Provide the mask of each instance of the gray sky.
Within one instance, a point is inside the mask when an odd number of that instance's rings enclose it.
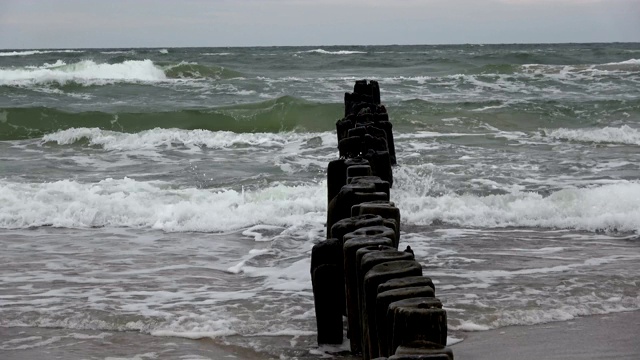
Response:
[[[0,48],[147,47],[210,46],[330,45],[504,43],[559,42],[640,42],[640,0],[0,0]]]

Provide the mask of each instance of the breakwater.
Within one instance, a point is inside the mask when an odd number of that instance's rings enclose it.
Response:
[[[344,93],[344,117],[336,123],[339,158],[330,162],[327,169],[327,239],[316,244],[312,249],[311,273],[319,344],[342,344],[344,331],[343,316],[346,316],[347,335],[352,353],[362,355],[363,359],[453,359],[452,351],[446,347],[447,333],[447,318],[441,302],[435,295],[435,287],[432,280],[423,274],[422,265],[416,261],[410,245],[400,251],[400,212],[391,199],[391,189],[393,185],[393,166],[396,162],[393,127],[385,106],[381,104],[379,84],[375,81],[360,80],[356,82],[352,93]]]

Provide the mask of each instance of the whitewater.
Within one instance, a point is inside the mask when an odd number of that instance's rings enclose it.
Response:
[[[314,359],[339,354],[345,347],[318,347],[315,341],[315,317],[309,272],[311,247],[326,236],[326,165],[338,156],[334,122],[343,116],[342,98],[357,79],[377,79],[394,128],[398,166],[394,168],[392,196],[402,215],[400,247],[410,245],[426,276],[432,277],[448,315],[451,342],[461,341],[469,332],[571,320],[578,317],[640,310],[640,242],[640,44],[534,44],[530,45],[372,46],[217,48],[54,49],[0,50],[0,358],[34,358],[45,352],[63,357],[144,359],[149,358],[218,359],[209,344],[240,352],[250,358]]]

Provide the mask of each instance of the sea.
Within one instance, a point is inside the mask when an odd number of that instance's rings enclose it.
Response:
[[[400,247],[411,246],[447,311],[450,344],[464,340],[469,332],[571,320],[588,315],[640,311],[640,43],[598,43],[590,44],[547,44],[75,49],[0,50],[0,359],[219,359],[223,358],[288,359],[349,358],[347,346],[318,346],[310,273],[310,248],[326,237],[326,167],[338,156],[335,124],[344,114],[343,97],[359,79],[377,80],[393,126],[398,163],[390,196],[402,213]]]

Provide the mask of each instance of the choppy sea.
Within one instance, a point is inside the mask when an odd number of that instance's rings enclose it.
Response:
[[[640,310],[640,43],[591,44],[206,48],[0,50],[0,357],[14,360],[29,357],[95,359],[217,359],[208,344],[234,349],[258,358],[312,359],[347,348],[319,348],[315,342],[315,319],[309,272],[311,247],[325,237],[326,164],[338,156],[334,125],[343,113],[342,98],[357,79],[377,79],[394,128],[398,161],[391,197],[402,212],[401,247],[410,244],[448,312],[451,341],[464,339],[466,332],[566,320],[597,314]]]

